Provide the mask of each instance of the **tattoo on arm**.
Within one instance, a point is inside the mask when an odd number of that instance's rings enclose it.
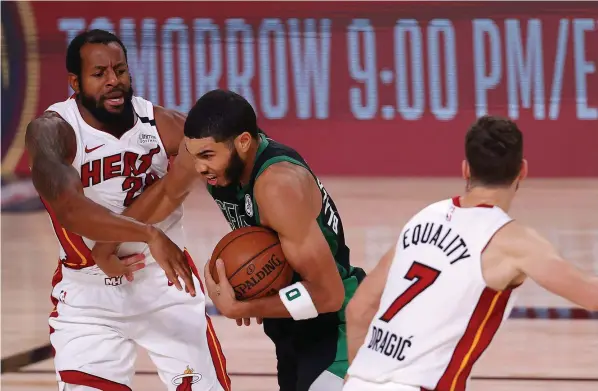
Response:
[[[70,125],[57,114],[52,112],[46,112],[28,125],[25,138],[26,146],[29,156],[33,183],[42,198],[50,202],[55,200],[66,191],[82,191],[82,186],[77,172],[71,165],[76,153],[76,136]]]

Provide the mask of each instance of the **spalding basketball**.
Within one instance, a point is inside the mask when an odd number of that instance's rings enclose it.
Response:
[[[286,260],[277,234],[273,231],[262,227],[246,227],[231,231],[219,241],[212,254],[209,266],[210,273],[215,282],[219,283],[219,278],[215,263],[220,257],[224,262],[226,275],[235,292],[237,300],[250,300],[275,294],[281,289],[289,285],[292,280],[293,270]]]

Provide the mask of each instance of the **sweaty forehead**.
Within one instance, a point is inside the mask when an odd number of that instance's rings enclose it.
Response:
[[[102,43],[94,44],[85,44],[81,49],[82,66],[85,68],[104,67],[113,67],[120,63],[126,63],[124,52],[117,42],[112,42],[108,44],[100,44]]]

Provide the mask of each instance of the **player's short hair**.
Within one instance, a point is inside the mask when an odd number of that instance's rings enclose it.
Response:
[[[483,116],[476,121],[467,132],[465,139],[465,148],[466,158],[469,164],[471,172],[471,183],[483,186],[510,186],[519,174],[522,166],[523,156],[523,135],[517,125],[511,120],[494,116]]]
[[[79,76],[81,75],[82,61],[80,53],[82,47],[86,44],[108,44],[114,42],[118,43],[121,47],[124,53],[126,60],[127,58],[127,51],[121,40],[115,35],[107,31],[99,29],[95,29],[80,33],[71,41],[67,49],[66,62],[66,67],[68,72]]]
[[[258,134],[257,118],[254,110],[249,102],[240,95],[228,90],[217,89],[208,92],[199,98],[188,114],[184,127],[184,133],[186,137],[194,139],[212,137],[217,142],[230,141],[244,132],[248,132],[253,138],[257,138]]]

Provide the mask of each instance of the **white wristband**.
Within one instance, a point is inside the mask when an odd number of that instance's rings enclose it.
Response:
[[[289,286],[279,290],[279,295],[283,303],[294,320],[298,320],[309,319],[317,317],[318,313],[309,293],[301,282],[298,282]]]

